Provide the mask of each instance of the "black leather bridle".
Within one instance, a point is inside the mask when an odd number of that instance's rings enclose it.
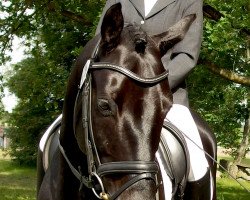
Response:
[[[80,166],[78,170],[72,165],[59,141],[59,148],[61,152],[69,166],[72,172],[75,176],[80,182],[80,190],[84,184],[84,186],[92,189],[97,198],[105,200],[113,200],[117,198],[120,194],[135,183],[141,180],[146,179],[152,179],[156,184],[156,175],[159,169],[158,164],[154,161],[123,161],[115,162],[101,163],[98,152],[96,146],[92,127],[91,106],[91,94],[92,90],[91,83],[91,72],[94,70],[100,70],[105,69],[112,70],[118,72],[139,83],[150,87],[159,83],[164,80],[168,77],[168,71],[165,71],[161,74],[152,78],[143,78],[129,70],[120,66],[102,62],[94,62],[93,59],[89,59],[86,63],[83,72],[76,99],[76,102],[78,101],[80,94],[82,94],[82,114],[83,118],[82,120],[84,132],[86,154],[87,158],[88,170],[89,177],[82,176]],[[123,185],[113,194],[108,194],[105,192],[105,188],[102,182],[102,177],[111,174],[132,174],[136,175]],[[93,180],[97,180],[99,184],[99,190],[101,190],[101,194],[97,194],[95,185]],[[98,44],[91,58],[95,58],[97,53],[99,44]],[[76,119],[74,119],[74,132],[75,130]]]

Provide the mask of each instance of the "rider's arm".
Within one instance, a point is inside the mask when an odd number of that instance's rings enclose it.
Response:
[[[162,59],[163,64],[169,71],[169,81],[171,89],[176,87],[183,82],[189,73],[195,66],[197,62],[200,50],[201,42],[202,38],[203,20],[202,4],[202,0],[188,0],[185,8],[183,13],[183,17],[184,17],[190,14],[196,13],[196,18],[190,27],[183,40],[174,46],[172,53],[171,59],[164,57]]]

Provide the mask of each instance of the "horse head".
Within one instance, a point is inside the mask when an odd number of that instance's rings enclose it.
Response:
[[[89,71],[91,75],[86,79],[82,89],[81,97],[76,102],[76,116],[75,135],[77,139],[78,146],[87,156],[89,161],[88,165],[91,175],[98,176],[98,181],[112,198],[109,199],[155,199],[155,193],[157,189],[154,178],[157,171],[157,166],[155,163],[155,154],[159,145],[161,129],[163,124],[164,119],[172,104],[172,96],[167,77],[167,73],[161,61],[161,57],[171,48],[184,37],[185,33],[194,19],[196,15],[189,15],[172,27],[166,32],[159,35],[149,36],[141,29],[139,25],[131,24],[124,26],[124,22],[120,4],[116,4],[109,9],[104,17],[101,29],[100,39],[92,58],[89,61]],[[89,122],[85,125],[85,132],[83,135],[82,126],[82,119],[89,118]],[[86,98],[84,92],[86,88],[87,93]],[[87,103],[84,103],[84,97]],[[114,193],[116,197],[112,196]]]

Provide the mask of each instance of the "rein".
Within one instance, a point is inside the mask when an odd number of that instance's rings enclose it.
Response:
[[[115,71],[120,73],[126,76],[134,81],[149,87],[153,86],[159,83],[164,80],[168,77],[168,71],[165,71],[161,74],[157,76],[149,78],[145,78],[141,77],[129,70],[120,66],[107,63],[103,62],[93,62],[93,59],[89,59],[84,66],[78,91],[77,96],[75,102],[80,98],[79,97],[80,93],[82,93],[82,114],[83,118],[82,120],[84,132],[86,154],[87,158],[88,172],[89,176],[87,177],[82,175],[80,165],[78,170],[72,165],[59,141],[59,148],[62,154],[75,177],[80,181],[80,186],[79,190],[81,190],[83,185],[88,188],[92,189],[93,192],[97,198],[105,200],[112,200],[116,199],[119,195],[129,187],[141,180],[145,179],[149,180],[153,180],[156,185],[156,175],[159,170],[158,164],[154,161],[121,161],[115,162],[101,163],[98,152],[96,146],[92,127],[91,106],[91,95],[92,91],[91,82],[91,71],[96,70],[100,70],[105,69]],[[129,180],[123,185],[112,195],[106,193],[102,180],[103,177],[112,174],[134,174],[135,176]],[[97,191],[95,183],[95,178],[97,180],[99,188],[101,189],[101,193],[97,195]],[[76,120],[75,117],[76,103],[75,104],[74,113],[74,133],[75,131]],[[94,58],[98,50],[98,44],[93,54],[92,58]]]
[[[250,190],[248,189],[231,174],[230,173],[226,168],[221,165],[218,161],[211,156],[204,150],[193,140],[183,132],[181,133],[196,146],[202,151],[203,151],[205,155],[206,155],[214,162],[220,167],[235,181],[247,192],[250,193]]]

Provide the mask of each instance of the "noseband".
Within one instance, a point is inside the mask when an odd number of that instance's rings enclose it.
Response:
[[[106,69],[118,72],[126,76],[132,80],[141,84],[148,87],[154,86],[164,80],[168,77],[168,70],[159,75],[151,78],[145,78],[141,77],[129,70],[120,66],[102,62],[94,62],[93,59],[89,59],[84,66],[76,100],[77,101],[81,92],[82,94],[82,114],[83,118],[82,120],[84,132],[86,154],[87,158],[88,170],[89,177],[82,176],[80,166],[78,170],[74,168],[70,161],[66,155],[63,147],[59,144],[59,148],[61,152],[69,166],[72,172],[75,176],[80,182],[80,190],[83,185],[87,187],[92,189],[97,198],[107,200],[112,200],[116,199],[119,195],[129,187],[141,180],[146,179],[153,180],[156,184],[156,175],[158,172],[158,164],[154,161],[121,161],[115,162],[101,163],[98,152],[96,146],[92,127],[91,106],[91,95],[92,91],[91,78],[91,72],[95,70],[99,70]],[[119,188],[115,193],[111,195],[106,193],[104,186],[102,182],[102,177],[113,174],[132,174],[136,175]],[[95,58],[96,53],[99,45],[97,45],[93,54],[92,58]],[[75,130],[76,121],[75,116],[75,109],[74,111],[74,132]],[[94,183],[96,179],[98,183],[98,189]],[[96,190],[102,190],[100,194],[97,194]],[[76,102],[74,107],[76,108]]]

